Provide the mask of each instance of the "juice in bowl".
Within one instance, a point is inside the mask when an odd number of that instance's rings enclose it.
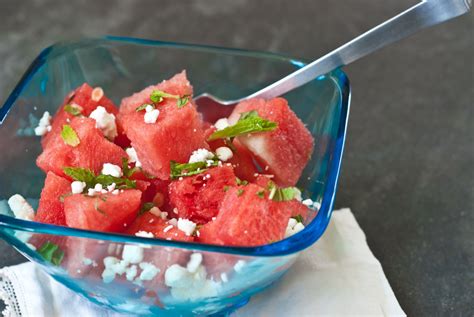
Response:
[[[144,315],[195,315],[226,314],[247,303],[250,297],[278,280],[293,264],[300,251],[314,243],[323,233],[331,215],[345,137],[350,97],[349,82],[340,69],[318,78],[278,99],[248,101],[231,108],[213,109],[195,105],[193,97],[205,91],[229,99],[248,94],[303,66],[303,62],[273,54],[125,38],[108,37],[56,44],[40,54],[0,110],[1,143],[6,150],[1,158],[0,199],[0,235],[26,257],[37,263],[56,280],[92,301],[118,311]]]

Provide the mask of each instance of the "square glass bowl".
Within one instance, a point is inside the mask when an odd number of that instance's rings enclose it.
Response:
[[[275,54],[205,46],[170,43],[132,38],[106,37],[59,43],[45,49],[33,62],[0,110],[0,235],[27,258],[38,264],[53,278],[91,301],[121,312],[145,315],[176,316],[226,314],[245,304],[252,295],[268,287],[284,274],[296,259],[300,251],[314,243],[323,233],[331,216],[345,138],[350,102],[350,86],[346,76],[340,69],[319,77],[284,96],[298,116],[303,120],[315,139],[314,152],[297,186],[302,189],[304,198],[311,198],[318,205],[308,221],[304,230],[284,240],[259,247],[228,247],[179,242],[89,231],[19,220],[13,217],[7,203],[9,197],[16,193],[23,194],[36,209],[45,175],[34,163],[41,150],[40,140],[33,131],[44,111],[54,114],[66,94],[84,82],[103,88],[108,97],[118,104],[122,98],[186,69],[196,96],[205,91],[224,99],[232,99],[247,95],[304,66],[304,62]],[[36,251],[49,241],[59,246],[56,255],[63,252],[64,257],[60,264],[56,265],[45,259]],[[182,272],[192,256],[196,260],[202,259],[202,265],[192,277]],[[160,270],[150,281],[143,272],[147,263],[151,263]],[[119,263],[114,273],[104,269],[105,260]],[[138,259],[125,264],[122,257],[131,252]],[[164,276],[176,278],[171,287],[165,285]],[[174,274],[167,271],[173,265]],[[180,272],[186,276],[177,279]],[[138,272],[135,277],[133,265]]]

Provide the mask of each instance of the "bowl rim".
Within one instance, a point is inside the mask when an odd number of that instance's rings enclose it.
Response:
[[[317,215],[302,231],[288,238],[267,245],[249,247],[224,246],[157,239],[153,239],[122,234],[93,231],[53,225],[18,219],[5,215],[0,215],[0,227],[27,232],[66,236],[70,236],[123,243],[131,243],[160,246],[203,251],[232,254],[246,256],[281,256],[293,254],[310,246],[321,237],[325,230],[332,214],[346,136],[351,97],[351,89],[348,77],[341,69],[337,69],[323,76],[329,75],[341,92],[341,116],[336,136],[332,162],[329,171],[329,175],[326,188],[324,192],[321,205]],[[288,62],[297,68],[306,65],[305,61],[276,53],[206,45],[162,41],[129,37],[109,36],[92,38],[83,38],[78,40],[58,42],[44,49],[40,53],[33,61],[6,100],[4,104],[0,109],[0,126],[19,96],[35,74],[47,60],[54,48],[61,46],[81,43],[120,42],[134,44],[197,50],[226,52],[231,54],[276,59]]]

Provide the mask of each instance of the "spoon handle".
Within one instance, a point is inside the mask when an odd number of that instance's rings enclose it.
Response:
[[[368,31],[313,62],[281,79],[263,89],[252,94],[244,99],[256,97],[269,98],[280,96],[293,89],[299,87],[319,76],[357,60],[381,48],[411,35],[420,30],[440,23],[461,15],[469,11],[471,6],[471,0],[425,0]]]

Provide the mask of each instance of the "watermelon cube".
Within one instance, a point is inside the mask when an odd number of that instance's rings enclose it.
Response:
[[[64,210],[64,205],[63,201],[66,195],[71,192],[70,181],[62,177],[58,176],[52,172],[48,172],[45,180],[45,184],[42,190],[38,208],[35,216],[34,221],[51,224],[65,226],[66,224]]]
[[[122,100],[118,119],[136,151],[143,168],[147,172],[161,179],[170,179],[170,161],[187,162],[193,151],[200,148],[207,148],[201,118],[192,101],[178,109],[176,99],[168,98],[156,105],[159,114],[155,123],[146,123],[144,119],[146,111],[135,111],[138,106],[152,103],[149,96],[154,89],[181,96],[192,94],[192,88],[187,79],[184,71],[174,77],[155,86],[148,87],[140,92]]]
[[[129,227],[125,232],[129,234],[134,235],[138,232],[143,231],[148,232],[153,234],[155,238],[167,239],[169,240],[186,241],[190,242],[194,241],[194,236],[187,236],[184,232],[180,230],[175,226],[169,227],[170,225],[167,221],[155,215],[150,212],[145,212],[145,213],[137,217],[133,223]]]
[[[118,110],[111,100],[107,98],[100,87],[95,89],[86,83],[84,83],[69,94],[64,100],[62,104],[58,109],[52,121],[52,128],[50,132],[43,136],[42,141],[43,150],[47,147],[51,140],[55,140],[60,135],[63,125],[68,123],[71,120],[76,116],[64,110],[66,105],[71,105],[77,109],[81,109],[81,115],[88,117],[99,105],[105,108],[108,113],[117,114]]]
[[[177,208],[178,213],[178,217],[191,220],[199,224],[206,223],[218,214],[220,205],[224,198],[226,191],[232,186],[236,186],[236,180],[232,166],[224,165],[219,167],[211,168],[204,172],[195,176],[187,177],[171,182],[169,189],[170,201],[173,206]]]
[[[89,196],[81,194],[76,194],[66,197],[64,201],[64,207],[66,222],[69,227],[106,232],[122,232],[131,224],[136,217],[140,208],[141,194],[140,190],[128,189],[118,194],[107,193],[105,194],[99,194],[95,196]]]
[[[221,204],[219,213],[215,220],[203,225],[199,232],[199,241],[204,243],[237,246],[252,246],[261,245],[274,242],[283,239],[291,212],[289,208],[285,208],[284,204],[270,200],[266,196],[262,195],[263,188],[254,184],[249,184],[245,186],[234,187],[228,190]]]
[[[314,144],[314,140],[311,134],[302,122],[290,108],[286,100],[282,98],[275,98],[270,100],[258,99],[252,99],[239,103],[234,110],[229,118],[230,124],[235,124],[240,117],[241,113],[252,111],[257,111],[260,117],[278,123],[278,127],[272,131],[240,136],[237,139],[251,151],[259,161],[265,171],[275,176],[274,180],[278,185],[285,186],[292,186],[296,184],[313,151]]]
[[[87,118],[83,118],[75,117],[69,124],[76,133],[80,141],[78,145],[74,147],[65,143],[59,134],[52,142],[41,154],[37,159],[37,165],[45,172],[51,171],[60,176],[67,177],[63,171],[63,167],[77,167],[88,168],[92,170],[96,173],[100,173],[104,163],[110,163],[121,166],[122,162],[122,158],[128,157],[123,149],[106,139],[100,130],[95,127],[95,120]]]

